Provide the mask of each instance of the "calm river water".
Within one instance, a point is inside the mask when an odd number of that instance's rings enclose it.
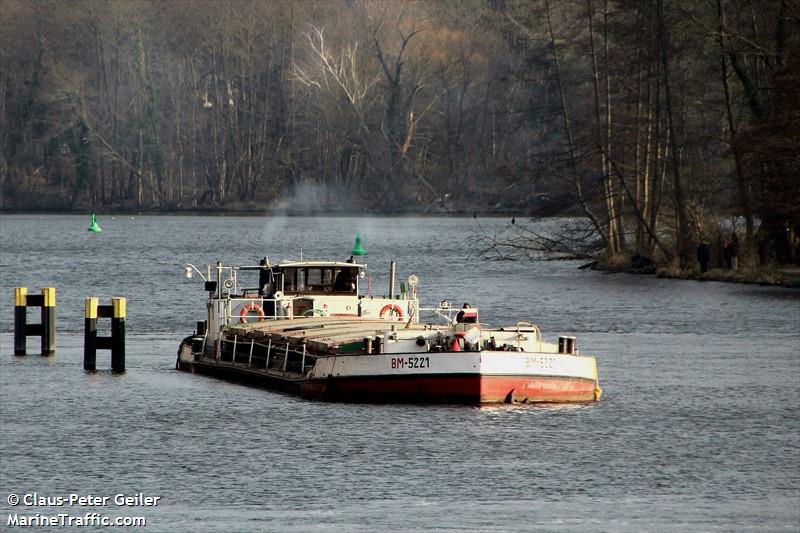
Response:
[[[8,514],[146,516],[149,531],[699,531],[799,531],[800,518],[800,290],[674,280],[577,270],[575,262],[484,262],[469,258],[464,239],[473,228],[472,218],[425,218],[101,217],[102,234],[87,233],[88,216],[0,216],[0,530],[8,529]],[[538,322],[546,337],[575,334],[582,352],[596,354],[605,397],[597,405],[548,407],[385,406],[320,403],[174,371],[176,348],[205,312],[202,281],[182,277],[182,263],[255,263],[258,258],[348,258],[356,231],[363,237],[375,292],[385,292],[389,259],[397,259],[400,280],[416,272],[423,303],[468,301],[481,307],[481,320],[497,326],[520,319]],[[105,370],[89,376],[82,371],[83,300],[88,296],[128,298],[127,373],[118,377]],[[13,357],[13,287],[57,287],[57,354],[47,359],[38,355],[38,339],[30,338],[28,357]],[[46,496],[91,495],[112,497],[104,507],[8,505],[10,494]],[[160,498],[157,507],[117,507],[113,496],[139,494]],[[109,352],[98,353],[98,369],[110,368]],[[482,220],[489,229],[507,224],[506,220]]]

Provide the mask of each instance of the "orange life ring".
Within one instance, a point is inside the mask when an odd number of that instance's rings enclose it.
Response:
[[[248,323],[247,319],[251,311],[255,312],[258,316],[258,320],[260,321],[265,319],[265,314],[262,307],[258,304],[252,302],[243,306],[240,312],[240,323]]]
[[[404,319],[404,314],[402,309],[399,305],[395,304],[386,304],[380,311],[379,315],[382,319],[388,315],[393,315],[395,319],[400,320]]]

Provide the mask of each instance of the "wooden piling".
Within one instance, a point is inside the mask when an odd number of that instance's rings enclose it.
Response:
[[[41,288],[41,295],[28,295],[26,287],[19,287],[15,289],[14,306],[14,353],[18,356],[26,356],[27,348],[27,336],[37,336],[41,338],[41,355],[48,356],[55,353],[55,288]],[[27,324],[27,307],[41,307],[41,324]]]
[[[98,298],[85,298],[85,321],[84,344],[84,370],[88,372],[96,372],[97,330],[98,306]]]
[[[89,372],[96,372],[96,353],[98,349],[111,350],[111,368],[114,373],[125,373],[125,336],[126,298],[112,298],[112,305],[98,305],[98,298],[86,298],[84,349],[84,369]],[[111,336],[97,336],[97,318],[111,318]]]
[[[112,336],[111,359],[112,371],[116,373],[125,373],[125,332],[126,310],[126,298],[112,298],[113,309],[111,338]]]
[[[41,355],[51,355],[55,353],[55,314],[56,310],[55,295],[55,288],[41,288],[42,294],[41,321],[42,325],[41,340]]]
[[[15,290],[14,317],[14,353],[17,357],[26,355],[27,297],[27,288],[18,286]]]

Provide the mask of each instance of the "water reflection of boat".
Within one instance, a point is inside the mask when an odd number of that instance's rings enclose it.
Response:
[[[197,332],[180,343],[177,368],[322,399],[377,402],[519,403],[586,402],[599,400],[600,394],[595,357],[579,355],[573,337],[559,337],[558,344],[545,342],[537,326],[522,322],[509,327],[490,328],[478,321],[478,309],[453,309],[444,301],[435,308],[421,308],[416,294],[416,275],[401,283],[397,294],[393,262],[388,296],[374,296],[368,283],[365,291],[361,286],[366,277],[366,265],[350,261],[293,261],[271,265],[265,258],[256,266],[209,266],[205,280],[207,318],[198,323]],[[439,320],[429,323],[419,321],[424,312]],[[247,275],[253,276],[250,284],[243,282]],[[187,273],[197,269],[187,264]]]

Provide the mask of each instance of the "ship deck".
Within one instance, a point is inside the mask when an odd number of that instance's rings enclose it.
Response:
[[[276,344],[295,346],[305,344],[309,352],[321,355],[333,355],[366,353],[364,339],[391,335],[399,340],[412,340],[422,335],[427,336],[451,331],[450,327],[446,325],[416,324],[405,322],[355,317],[310,317],[290,320],[252,322],[229,325],[224,331],[224,336],[229,342],[235,338],[249,341],[254,339],[263,342],[269,340]]]

